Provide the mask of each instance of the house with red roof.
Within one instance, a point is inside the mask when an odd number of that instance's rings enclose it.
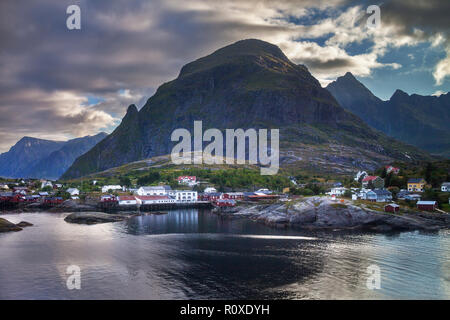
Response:
[[[385,165],[386,172],[387,174],[392,173],[396,175],[398,175],[400,170],[399,168],[391,166],[392,165],[387,165],[386,167]]]

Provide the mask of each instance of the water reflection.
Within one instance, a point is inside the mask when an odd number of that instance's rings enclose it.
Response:
[[[276,230],[244,219],[232,220],[215,216],[208,211],[181,210],[162,215],[139,216],[125,222],[90,226],[64,223],[64,214],[23,214],[6,217],[15,223],[26,219],[36,225],[18,233],[0,234],[0,298],[47,299],[176,299],[241,298],[245,299],[272,298],[304,299],[427,298],[450,299],[450,283],[449,270],[450,244],[448,231],[435,234],[406,233],[396,236],[324,233],[309,233],[291,230]],[[65,285],[67,265],[80,265],[82,272],[82,291],[68,291]],[[372,291],[366,288],[367,267],[372,264],[380,265],[382,278],[381,290]]]

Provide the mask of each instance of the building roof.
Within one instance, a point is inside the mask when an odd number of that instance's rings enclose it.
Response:
[[[162,185],[158,186],[145,186],[141,187],[144,191],[161,190],[172,190],[170,186],[165,185]]]
[[[176,179],[179,180],[186,180],[184,179],[189,180],[196,180],[196,176],[180,176]]]
[[[410,178],[409,180],[408,178],[408,183],[419,183],[425,180],[422,178]]]
[[[165,199],[166,200],[170,198],[167,196],[135,196],[136,199],[142,200],[146,201],[144,200],[161,200]]]
[[[75,191],[79,191],[79,189],[75,188],[71,188],[67,189],[67,192],[70,193]]]
[[[391,192],[385,189],[376,189],[372,191],[376,194],[378,195],[376,196],[383,196],[383,195],[387,196],[391,196],[392,194]]]
[[[372,181],[378,178],[382,179],[378,176],[367,176],[361,181],[365,182]]]
[[[442,183],[441,187],[442,186],[450,186],[450,182],[446,182]]]
[[[221,193],[215,192],[211,192],[213,193],[206,193],[203,195],[212,196],[221,196]]]
[[[118,197],[119,201],[125,201],[136,200],[136,197],[134,196],[120,196]]]
[[[0,193],[0,197],[10,197],[14,196],[14,193],[10,192],[2,192],[4,193]]]
[[[390,206],[396,208],[400,206],[396,204],[391,203],[393,204],[388,204],[384,207]]]
[[[417,205],[436,205],[436,201],[419,201],[418,200]]]

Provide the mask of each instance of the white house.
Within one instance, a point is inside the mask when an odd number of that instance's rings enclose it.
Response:
[[[216,188],[212,187],[208,187],[204,189],[204,193],[215,193],[217,192]]]
[[[342,196],[347,190],[347,188],[343,187],[334,187],[336,188],[331,188],[331,191],[327,193],[330,195]]]
[[[51,181],[43,181],[41,184],[41,189],[46,188],[44,187],[49,187],[53,188],[53,185]]]
[[[142,205],[155,204],[174,203],[176,202],[176,200],[167,196],[136,196],[137,203]]]
[[[175,195],[175,193],[171,188],[170,186],[164,186],[166,185],[162,186],[148,186],[140,187],[135,193],[140,196],[170,196]]]
[[[175,190],[175,198],[177,202],[196,202],[198,198],[198,194],[196,191],[186,190]]]
[[[444,182],[441,186],[441,191],[444,192],[450,192],[450,182]]]
[[[135,196],[120,196],[117,198],[119,206],[120,205],[137,205],[137,200]]]
[[[176,179],[178,180],[178,184],[181,184],[191,186],[191,187],[196,185],[198,184],[196,176],[180,176]]]
[[[75,188],[68,188],[66,192],[70,194],[72,196],[76,196],[80,194],[80,193],[79,189]]]
[[[257,194],[271,194],[272,192],[272,191],[266,188],[262,188],[254,192]]]
[[[106,185],[102,187],[102,193],[108,193],[109,191],[110,190],[114,191],[118,190],[122,190],[122,186],[118,185]]]
[[[368,176],[367,172],[365,171],[358,171],[358,172],[355,176],[354,180],[358,182],[363,180],[366,176]]]

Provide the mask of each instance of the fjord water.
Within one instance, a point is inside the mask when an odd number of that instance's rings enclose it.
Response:
[[[35,225],[20,232],[0,234],[0,299],[255,299],[450,299],[450,231],[429,234],[414,232],[391,235],[327,232],[306,233],[298,231],[273,229],[245,219],[224,219],[204,210],[191,210],[171,211],[166,215],[139,216],[123,222],[88,226],[65,223],[65,214],[31,213],[1,216],[15,223],[25,220]],[[68,290],[66,284],[69,275],[65,272],[70,264],[81,267],[81,290]],[[377,265],[381,271],[381,289],[369,290],[366,285],[369,265]]]

